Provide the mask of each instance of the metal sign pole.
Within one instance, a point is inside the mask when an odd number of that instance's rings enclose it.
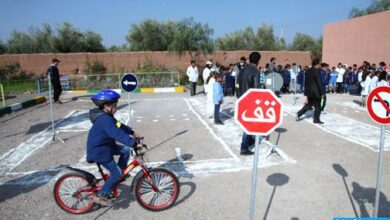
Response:
[[[257,176],[258,159],[259,155],[259,150],[260,146],[259,144],[260,136],[258,135],[256,135],[255,140],[255,152],[253,165],[252,178],[251,194],[250,201],[250,220],[253,220],[254,218],[254,211],[256,194]]]
[[[56,137],[56,136],[55,132],[54,117],[53,111],[52,90],[51,77],[49,73],[48,75],[49,91],[50,108],[51,119],[52,129],[52,136],[53,134],[52,140],[54,141]],[[60,142],[65,143],[60,137],[57,137],[60,141]]]
[[[381,125],[381,130],[380,145],[380,149],[378,162],[377,179],[376,190],[375,201],[375,205],[374,210],[373,217],[377,217],[378,216],[379,206],[379,201],[381,185],[382,177],[383,158],[384,150],[385,132],[385,125]]]
[[[52,90],[51,77],[49,73],[48,75],[49,91],[50,108],[51,118],[52,129],[53,141],[55,140],[55,136],[54,119],[53,113],[52,98]]]
[[[131,127],[131,103],[130,92],[128,92],[128,98],[129,112],[129,117],[128,126]]]
[[[273,72],[272,75],[272,90],[275,94],[275,74],[274,73],[276,72]]]

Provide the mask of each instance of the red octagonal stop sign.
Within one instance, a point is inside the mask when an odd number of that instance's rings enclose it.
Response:
[[[281,102],[274,94],[272,90],[266,89],[250,89],[236,101],[235,112],[235,120],[242,128],[247,134],[256,135],[268,135],[282,123],[283,111],[283,107]]]

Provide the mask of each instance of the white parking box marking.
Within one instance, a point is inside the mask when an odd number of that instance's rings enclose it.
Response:
[[[321,119],[325,123],[322,125],[312,124],[317,127],[326,132],[337,136],[345,140],[355,143],[359,145],[370,149],[374,151],[378,151],[380,134],[380,129],[377,127],[342,116],[341,115],[327,112],[326,114],[321,115]],[[300,108],[299,106],[286,105],[286,111],[294,117]],[[390,150],[390,142],[385,142],[385,151]],[[386,139],[390,139],[390,134],[387,130],[386,135]],[[308,118],[304,120],[310,123],[312,123],[312,118]]]
[[[238,158],[227,145],[219,136],[217,136],[213,130],[202,118],[193,108],[189,102],[188,99],[185,99],[186,102],[190,111],[196,116],[207,129],[212,136],[220,142],[225,149],[234,159],[238,161],[239,160]]]

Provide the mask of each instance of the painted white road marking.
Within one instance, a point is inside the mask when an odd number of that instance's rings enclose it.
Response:
[[[178,158],[178,161],[174,161],[168,162],[164,161],[147,163],[147,167],[166,167],[180,176],[197,175],[237,172],[245,170],[251,170],[253,167],[253,157],[247,157],[241,160],[236,160],[233,158],[211,159],[207,160],[187,161]],[[36,170],[24,172],[10,172],[4,177],[8,179],[13,178],[14,180],[7,181],[5,185],[22,185],[24,186],[40,184],[56,181],[58,173],[66,170],[65,166],[60,168],[56,168],[41,170]],[[277,161],[263,157],[259,161],[258,168],[280,165],[287,165],[297,162],[290,159],[289,160]],[[99,176],[96,165],[76,165],[75,168],[81,169],[90,172],[96,176]],[[139,169],[136,169],[130,173],[133,177],[137,173]],[[29,175],[32,177],[27,179],[19,178],[20,177]],[[5,183],[3,178],[0,178],[0,185]],[[279,154],[283,155],[278,151]],[[39,175],[35,174],[39,173]]]
[[[11,150],[3,155],[0,160],[0,177],[11,171],[33,153],[33,152],[49,143],[52,139],[53,135],[51,130],[51,126],[48,127],[36,135],[35,135],[28,140],[22,143],[17,147]],[[72,111],[64,118],[55,123],[55,126],[59,124],[71,116],[75,116],[80,112]]]
[[[312,124],[324,131],[330,133],[339,137],[345,140],[352,142],[370,149],[374,151],[378,151],[379,146],[380,134],[380,129],[377,127],[342,116],[338,114],[326,112],[328,113],[321,115],[321,120],[325,123],[322,125]],[[298,110],[302,107],[285,104],[285,108],[286,112],[294,116]],[[390,140],[385,143],[385,151],[390,150]],[[387,130],[385,139],[388,140],[390,139],[390,134]],[[312,117],[305,119],[306,122],[312,123]]]
[[[2,183],[3,176],[10,172],[27,158],[35,151],[45,146],[50,143],[52,139],[52,135],[51,126],[48,127],[36,135],[35,135],[26,141],[22,143],[17,147],[12,149],[0,157],[0,183]],[[88,110],[74,110],[67,114],[64,118],[60,120],[55,123],[56,131],[57,133],[64,132],[83,132],[88,131],[91,126],[91,123],[88,117]],[[117,119],[120,121],[128,120],[128,115],[127,111],[119,111],[116,115]]]
[[[335,104],[345,107],[351,108],[355,110],[363,111],[367,111],[365,110],[367,109],[358,104],[353,102],[335,102]]]
[[[253,157],[244,157],[238,158],[221,138],[219,134],[224,134],[230,136],[236,140],[240,141],[239,135],[242,133],[241,129],[237,132],[238,127],[230,120],[226,120],[225,126],[219,128],[214,132],[195,110],[186,98],[185,100],[190,111],[195,114],[198,118],[205,126],[209,131],[224,147],[232,157],[231,158],[191,161],[185,161],[181,153],[181,149],[175,149],[178,161],[168,162],[155,162],[148,164],[153,167],[158,166],[165,166],[177,173],[177,174],[185,176],[189,174],[204,174],[219,173],[234,172],[252,169],[253,161]],[[59,172],[65,170],[64,166],[59,168],[53,168],[42,170],[23,172],[7,172],[0,176],[0,185],[4,183],[18,185],[25,185],[41,183],[46,183],[55,180]],[[77,111],[78,118],[64,118],[62,123],[58,127],[57,131],[64,131],[68,132],[72,130],[79,131],[87,131],[91,125],[88,118],[86,110]],[[259,155],[264,159],[260,160],[259,167],[264,167],[282,164],[290,164],[297,162],[289,157],[283,152],[278,150],[280,156],[275,156],[265,157],[270,154],[271,146],[270,142],[262,141],[262,150],[263,154]],[[86,165],[85,155],[83,156],[74,167],[88,170],[97,175],[97,170],[96,165]],[[119,111],[116,116],[120,122],[129,118],[127,111]],[[16,149],[14,149],[1,157],[0,162],[12,155]],[[226,129],[233,131],[239,136],[233,137],[232,133],[226,131]],[[203,103],[201,109],[205,109]],[[172,122],[177,119],[171,118]],[[46,144],[41,141],[40,144]],[[14,179],[17,177],[26,177],[20,178]],[[224,129],[222,133],[220,129]],[[142,116],[137,116],[141,118]]]
[[[201,122],[207,129],[211,135],[219,141],[225,149],[234,159],[238,161],[239,160],[238,158],[227,145],[221,138],[222,137],[217,136],[213,130],[202,118],[194,109],[191,105],[188,99],[185,99],[185,101],[187,104],[189,109]]]
[[[176,158],[181,162],[185,161],[184,160],[183,157],[181,153],[181,149],[178,147],[179,148],[175,148],[176,154]]]

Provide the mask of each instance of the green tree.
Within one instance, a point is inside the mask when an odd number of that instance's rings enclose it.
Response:
[[[62,26],[57,27],[57,34],[53,40],[53,44],[55,51],[63,53],[80,52],[101,52],[106,51],[102,43],[102,37],[98,34],[91,31],[83,32],[76,28],[71,24],[66,22]]]
[[[83,46],[83,35],[78,29],[74,28],[72,24],[66,22],[62,25],[64,26],[59,26],[57,29],[57,36],[55,36],[53,44],[56,51],[59,52],[64,53],[79,52],[83,51],[81,49]]]
[[[102,43],[102,37],[98,34],[91,31],[88,31],[83,33],[82,45],[83,45],[82,51],[89,52],[104,52],[105,50],[105,49]]]
[[[21,32],[15,30],[13,31],[12,31],[10,39],[8,41],[8,53],[14,53],[18,54],[23,53],[35,53],[34,40],[29,34]]]
[[[228,34],[221,38],[218,38],[215,43],[217,49],[222,50],[228,51],[243,50],[253,50],[255,47],[255,35],[253,30],[251,27],[247,27],[244,31],[236,31],[232,33]]]
[[[354,18],[362,16],[367,15],[373,14],[378,12],[390,10],[390,0],[372,0],[371,4],[366,8],[361,10],[360,10],[357,8],[353,7],[349,12],[349,18]]]
[[[42,29],[31,27],[29,33],[30,31],[30,36],[34,39],[34,43],[35,53],[44,53],[53,52],[54,50],[53,44],[54,36],[54,32],[50,25],[46,23],[42,24]]]
[[[301,51],[310,51],[312,56],[312,58],[321,58],[322,56],[322,36],[320,36],[317,40],[312,37],[309,35],[301,33],[296,33],[296,34],[290,48],[290,50]]]
[[[168,49],[168,44],[170,43],[169,39],[172,39],[172,22],[161,23],[154,20],[148,19],[139,24],[132,24],[128,34],[125,38],[130,45],[131,50],[136,51],[164,51]]]
[[[321,59],[322,57],[322,51],[323,37],[321,36],[316,40],[315,45],[313,49],[311,51],[312,58],[317,58]]]
[[[7,52],[7,46],[0,38],[0,54],[3,54]]]
[[[284,38],[276,38],[275,41],[275,50],[279,51],[282,50],[287,50],[288,48],[288,46]]]
[[[316,43],[314,39],[309,35],[301,33],[296,33],[296,34],[291,45],[291,50],[302,51],[310,51],[314,49]]]
[[[256,36],[256,44],[255,49],[258,50],[275,50],[276,48],[276,43],[275,38],[273,32],[273,26],[271,25],[263,24],[259,27],[258,28]]]
[[[366,8],[361,10],[355,7],[352,8],[349,13],[349,18],[353,18],[357,17],[371,14],[384,11],[390,10],[390,0],[372,0],[371,4]]]
[[[120,46],[118,45],[113,45],[106,50],[109,52],[122,52],[131,51],[131,50],[128,46],[127,44],[124,44]]]
[[[198,23],[200,22],[195,22],[193,18],[184,19],[176,24],[174,30],[174,34],[172,42],[169,44],[168,49],[170,51],[181,55],[187,51],[188,51],[190,55],[193,59],[201,53],[205,54],[213,52],[214,47],[214,43],[211,37],[213,33],[213,29],[206,24]]]

